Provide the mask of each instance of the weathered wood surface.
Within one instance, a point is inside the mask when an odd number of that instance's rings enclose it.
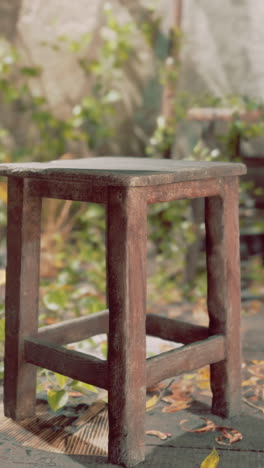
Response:
[[[93,186],[140,186],[166,184],[191,180],[198,180],[225,176],[240,175],[247,173],[244,165],[240,163],[214,162],[158,159],[121,157],[122,158],[104,157],[71,160],[59,160],[48,163],[28,163],[0,164],[0,175],[34,178],[38,179],[41,178],[53,180],[84,182]]]
[[[57,344],[68,344],[77,342],[99,334],[109,332],[109,311],[105,310],[91,315],[65,321],[40,328],[36,337],[46,342]],[[200,326],[169,318],[155,314],[146,314],[146,331],[147,335],[158,337],[163,339],[186,344],[208,338],[209,332],[207,327]]]
[[[36,366],[42,367],[83,382],[92,384],[104,389],[108,389],[107,368],[107,362],[92,356],[76,351],[66,349],[59,345],[52,345],[48,343],[42,342],[37,338],[26,338],[24,341],[24,350],[25,360]]]
[[[142,158],[93,158],[84,160],[60,161],[44,164],[0,165],[0,174],[9,176],[7,296],[5,402],[6,414],[15,419],[21,419],[33,414],[35,403],[35,366],[40,366],[98,386],[109,390],[109,462],[131,467],[144,459],[145,385],[151,386],[163,379],[210,364],[213,395],[213,411],[224,416],[236,414],[240,405],[239,247],[237,176],[246,173],[243,164],[153,160]],[[37,330],[41,197],[62,198],[105,203],[107,211],[107,261],[109,320],[106,311],[93,318],[84,318]],[[209,331],[203,328],[153,316],[146,317],[146,255],[147,233],[147,203],[198,197],[206,197],[206,218],[207,246]],[[91,336],[102,331],[109,332],[108,362],[67,349],[49,342],[64,344]],[[156,336],[183,342],[186,346],[146,360],[146,331]]]
[[[183,347],[169,351],[147,359],[147,385],[149,388],[161,381],[167,378],[182,374],[215,362],[222,361],[226,357],[225,338],[221,335],[215,335],[205,340],[187,345]]]
[[[34,419],[31,424],[27,422],[19,426],[12,422],[0,419],[0,455],[3,468],[27,468],[31,467],[40,468],[51,466],[55,468],[79,468],[83,467],[104,468],[119,468],[118,465],[108,465],[104,450],[103,429],[98,428],[98,423],[90,422],[86,430],[81,433],[74,442],[65,444],[64,449],[68,454],[55,453],[55,443],[58,447],[59,436],[57,432],[53,431],[53,437],[44,425],[48,421],[48,428],[52,421],[50,413],[44,414],[42,412],[40,425]],[[203,424],[200,418],[205,416],[209,409],[207,405],[195,401],[193,406],[186,410],[170,414],[162,413],[161,408],[146,413],[146,429],[159,428],[160,431],[172,433],[172,437],[162,441],[154,437],[146,436],[146,457],[145,462],[139,464],[137,468],[170,468],[174,467],[197,468],[211,451],[217,434],[210,432],[199,435],[183,431],[179,423],[183,419],[189,419],[187,424],[190,429],[196,429]],[[263,468],[264,464],[263,437],[263,421],[253,408],[244,407],[246,414],[229,420],[225,420],[224,425],[233,427],[244,435],[243,440],[230,446],[216,446],[220,459],[219,467],[230,468],[247,468],[251,466],[255,468]],[[71,450],[76,453],[80,444],[87,455],[71,455]],[[223,426],[223,421],[216,416],[208,417]],[[62,425],[57,421],[64,416],[54,416],[55,425]],[[49,446],[47,451],[42,451],[45,445]],[[103,418],[100,416],[101,428]],[[31,440],[35,440],[32,448]],[[13,432],[10,431],[13,424]],[[99,431],[99,437],[95,437]],[[40,431],[40,426],[44,427]],[[91,455],[95,453],[99,455]]]
[[[108,309],[91,315],[65,321],[42,327],[38,331],[37,338],[49,343],[60,344],[68,344],[77,342],[102,333],[108,333],[109,327],[109,314]]]
[[[103,204],[107,204],[108,192],[112,187],[104,187],[96,185],[90,182],[88,183],[72,181],[63,181],[57,180],[55,184],[53,180],[27,178],[28,191],[31,196],[79,201]],[[196,180],[156,185],[143,186],[138,188],[141,192],[141,196],[145,198],[148,204],[159,202],[166,202],[175,201],[180,199],[199,198],[218,195],[220,193],[222,184],[222,178],[212,178],[203,180],[202,187],[200,180]]]
[[[41,207],[41,198],[29,197],[24,179],[10,177],[8,185],[8,215],[7,238],[7,266],[6,289],[6,319],[4,392],[5,412],[6,416],[16,419],[22,419],[33,415],[35,410],[36,386],[36,368],[25,361],[23,350],[23,337],[37,333],[39,269],[40,229]]]
[[[210,334],[220,333],[225,335],[226,359],[211,366],[211,383],[213,394],[213,412],[226,417],[238,414],[241,403],[241,371],[240,316],[240,277],[238,199],[238,178],[226,178],[223,184],[221,197],[206,198],[206,242],[208,285],[208,310],[210,322],[209,326]]]
[[[146,345],[145,322],[146,300],[146,262],[147,222],[146,203],[140,198],[140,191],[134,188],[123,189],[115,188],[109,192],[107,226],[107,244],[108,248],[107,263],[108,285],[109,325],[108,373],[109,377],[109,462],[131,467],[144,459],[145,427],[146,373]]]
[[[212,178],[201,181],[197,180],[179,182],[168,184],[161,184],[157,186],[141,187],[140,190],[144,191],[146,199],[148,204],[151,204],[159,202],[169,202],[176,201],[182,199],[202,198],[206,196],[214,196],[219,194],[221,190],[221,184],[222,178]]]
[[[58,180],[54,184],[54,180],[29,178],[27,182],[30,195],[46,198],[59,199],[105,204],[107,201],[107,187],[99,186],[95,186],[93,184],[85,182],[66,180],[62,181]]]
[[[188,323],[182,321],[161,316],[154,314],[147,314],[146,319],[146,329],[147,335],[149,335],[172,341],[179,343],[187,344],[205,339],[207,339],[209,335],[207,327],[200,326]]]

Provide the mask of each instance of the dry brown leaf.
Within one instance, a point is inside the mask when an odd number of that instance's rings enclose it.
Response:
[[[166,440],[167,438],[172,436],[172,434],[170,433],[166,433],[156,430],[149,430],[145,432],[147,433],[145,434],[158,437],[161,440]]]
[[[223,435],[216,437],[215,441],[222,445],[230,445],[234,443],[243,439],[243,437],[242,433],[231,427],[218,425],[209,419],[205,418],[200,418],[205,421],[206,425],[204,427],[192,430],[185,427],[185,426],[182,425],[189,420],[184,420],[180,421],[180,424],[181,428],[188,432],[196,433],[213,432],[217,431],[221,433]],[[224,442],[226,440],[229,442]]]
[[[248,372],[252,374],[254,376],[259,379],[264,379],[264,377],[263,366],[259,366],[253,365],[255,366],[248,366]]]
[[[165,387],[165,384],[164,383],[160,383],[154,387],[148,388],[147,387],[147,392],[151,393],[158,392],[162,391]]]
[[[185,427],[185,426],[182,425],[189,420],[185,419],[181,421],[180,420],[180,424],[181,428],[188,432],[196,433],[200,433],[205,432],[215,431],[217,426],[216,425],[214,422],[209,419],[205,418],[200,418],[203,419],[206,423],[206,425],[204,427],[192,430]]]
[[[216,436],[216,440],[219,444],[224,445],[230,445],[234,443],[243,439],[243,438],[242,434],[238,431],[234,429],[227,427],[219,427],[218,430],[224,435],[217,437]],[[227,442],[224,441],[227,440]]]
[[[191,401],[187,402],[188,401],[179,401],[178,403],[174,403],[168,406],[165,406],[162,410],[162,412],[167,413],[174,413],[185,409],[189,407],[190,407]]]

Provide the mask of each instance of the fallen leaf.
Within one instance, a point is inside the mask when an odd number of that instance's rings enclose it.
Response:
[[[153,395],[148,401],[147,399],[146,406],[146,411],[151,411],[156,405],[159,401],[159,399],[160,399],[158,395]]]
[[[243,438],[242,434],[238,431],[234,429],[227,427],[219,427],[218,429],[223,435],[216,438],[216,440],[219,444],[224,445],[230,445],[234,443],[243,439]],[[226,442],[225,443],[225,438],[228,441]]]
[[[218,425],[209,419],[205,418],[200,418],[205,421],[206,425],[204,427],[192,430],[185,427],[185,426],[182,425],[189,420],[183,419],[185,420],[180,421],[180,424],[181,428],[188,432],[196,433],[213,432],[217,431],[221,433],[222,435],[215,438],[216,442],[222,445],[230,445],[234,443],[243,439],[243,437],[242,433],[231,427]],[[228,442],[224,442],[225,438]]]
[[[147,433],[145,434],[158,437],[161,440],[166,440],[167,438],[172,436],[172,434],[170,433],[166,433],[156,430],[149,430],[145,432]]]
[[[214,448],[210,454],[203,460],[200,466],[200,468],[215,468],[218,466],[220,459],[220,458],[217,452]]]
[[[210,370],[209,366],[207,366],[202,368],[198,371],[197,375],[198,374],[199,379],[204,380],[209,380],[210,378]]]
[[[256,377],[250,377],[249,379],[245,380],[242,382],[242,386],[249,386],[256,385],[256,384],[258,380],[258,378]]]
[[[55,412],[62,408],[64,406],[65,406],[67,402],[69,397],[67,392],[66,391],[62,389],[57,391],[52,389],[48,389],[47,396],[48,402],[52,410]]]
[[[192,430],[185,427],[185,426],[182,425],[189,420],[185,419],[181,421],[180,420],[180,424],[181,428],[188,432],[199,433],[206,432],[215,431],[217,426],[216,425],[214,422],[206,418],[200,418],[203,419],[206,423],[206,425],[201,428],[196,429]]]
[[[82,397],[83,395],[83,393],[77,391],[71,390],[69,390],[68,393],[69,396],[75,398]]]
[[[191,399],[189,402],[185,401],[180,401],[177,403],[174,402],[174,403],[168,406],[165,406],[162,410],[162,412],[167,413],[174,413],[185,409],[189,407],[190,407],[191,401]]]
[[[205,389],[207,390],[211,388],[209,381],[205,380],[200,380],[202,381],[197,381],[197,384],[198,388],[202,390]]]
[[[195,378],[197,376],[194,374],[184,374],[183,377],[184,380],[191,380]]]
[[[264,360],[252,360],[251,362],[256,365],[264,366]]]
[[[163,383],[159,383],[159,384],[153,387],[149,388],[147,388],[147,390],[149,393],[158,392],[165,388],[165,384]]]
[[[189,397],[187,398],[180,399],[176,399],[171,396],[165,396],[167,397],[163,397],[162,400],[163,401],[167,403],[169,403],[175,405],[179,403],[183,403],[184,401],[184,403],[189,402],[191,401]]]

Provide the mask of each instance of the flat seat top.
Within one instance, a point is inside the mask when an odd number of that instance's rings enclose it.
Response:
[[[96,185],[113,186],[141,186],[165,184],[179,182],[229,176],[238,176],[246,173],[246,165],[239,163],[216,162],[181,160],[122,157],[98,157],[94,158],[72,159],[62,159],[44,163],[33,162],[27,163],[20,163],[0,164],[0,176],[9,176],[24,177],[62,181],[90,182]]]

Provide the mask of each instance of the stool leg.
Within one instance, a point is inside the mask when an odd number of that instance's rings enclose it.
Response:
[[[206,237],[208,288],[208,306],[210,334],[224,334],[226,341],[226,360],[211,365],[211,384],[213,395],[212,412],[226,418],[239,413],[241,402],[241,367],[240,322],[240,279],[238,201],[238,181],[236,177],[229,177],[224,179],[221,197],[206,198]]]
[[[27,181],[20,178],[10,177],[8,185],[8,216],[7,239],[7,267],[6,290],[6,328],[5,351],[4,400],[5,415],[15,420],[23,419],[33,415],[35,411],[36,391],[36,367],[24,361],[23,354],[23,337],[34,334],[37,330],[38,291],[39,283],[39,266],[41,199],[28,197],[27,190]]]
[[[108,210],[108,243],[107,248],[108,282],[109,324],[109,349],[108,353],[109,391],[109,462],[127,467],[132,466],[144,460],[146,381],[146,341],[145,324],[146,302],[146,242],[147,238],[146,205],[140,198],[138,190],[133,188],[125,189],[111,188],[109,195]]]

